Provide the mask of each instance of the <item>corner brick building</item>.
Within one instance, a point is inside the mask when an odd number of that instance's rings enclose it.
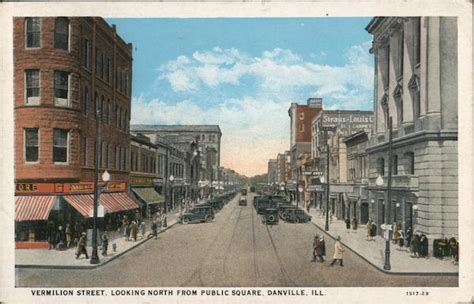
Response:
[[[100,119],[99,161],[100,175],[106,168],[112,177],[103,196],[105,213],[111,214],[117,211],[117,203],[121,200],[129,204],[129,210],[136,206],[124,191],[128,188],[130,142],[129,129],[131,97],[132,47],[117,35],[115,26],[110,26],[101,18],[68,18],[64,17],[38,18],[14,18],[14,64],[15,164],[17,241],[32,241],[45,240],[50,230],[58,226],[78,221],[78,212],[87,220],[92,197],[95,150],[96,119]]]

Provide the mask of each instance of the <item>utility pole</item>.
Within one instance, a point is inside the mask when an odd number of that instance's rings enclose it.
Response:
[[[390,226],[391,214],[391,194],[392,172],[392,165],[393,167],[392,158],[392,118],[390,115],[389,120],[389,134],[388,165],[388,169],[387,192],[387,200],[386,209],[387,207],[385,223],[387,231],[386,245],[385,252],[385,257],[384,270],[391,270],[390,257],[390,231],[388,230]]]
[[[325,129],[326,147],[326,171],[327,176],[326,201],[326,212],[325,227],[325,231],[329,231],[329,201],[330,181],[330,151],[329,144],[327,140],[328,135],[328,131],[326,130]]]

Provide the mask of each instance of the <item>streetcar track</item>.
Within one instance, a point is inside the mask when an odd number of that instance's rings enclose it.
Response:
[[[272,236],[268,227],[268,225],[264,225],[266,226],[266,230],[268,234],[270,241],[274,251],[275,256],[277,260],[280,271],[282,273],[285,285],[286,286],[288,286],[288,282],[290,282],[294,286],[298,286],[294,281],[289,275],[286,270],[280,257]]]
[[[223,265],[223,269],[224,277],[226,281],[229,281],[230,277],[227,273],[227,269],[226,265],[228,256],[233,242],[239,221],[242,212],[242,208],[240,208],[235,225],[234,225],[232,233],[231,238],[228,245],[224,256]],[[232,284],[227,284],[230,286],[232,286]]]
[[[252,237],[253,253],[254,267],[255,281],[255,285],[253,286],[257,287],[258,285],[260,274],[257,261],[257,246],[255,230],[254,215],[254,210],[251,210],[252,226]]]
[[[200,285],[200,286],[204,287],[204,283],[202,279],[202,270],[206,260],[210,251],[211,247],[213,247],[218,238],[220,234],[220,230],[218,229],[214,236],[214,237],[209,245],[206,249],[205,253],[203,257],[198,263],[198,265],[191,275],[186,281],[181,284],[180,283],[180,287],[185,287],[191,283],[196,277],[196,275]],[[237,208],[237,206],[233,206],[235,207],[231,210],[229,217],[232,216],[232,215]],[[231,200],[230,200],[228,204],[231,204],[235,198]]]

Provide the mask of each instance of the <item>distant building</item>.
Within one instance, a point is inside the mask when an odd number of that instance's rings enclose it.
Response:
[[[458,235],[458,72],[457,41],[458,33],[456,17],[376,17],[371,20],[366,29],[373,37],[373,46],[371,50],[375,57],[375,133],[367,150],[370,164],[369,187],[370,215],[379,225],[385,222],[388,166],[392,166],[392,201],[388,203],[391,209],[389,222],[399,222],[404,230],[410,227],[413,231],[428,235],[430,247],[435,239]],[[392,164],[388,163],[388,126],[390,116],[393,122],[393,151]],[[383,186],[376,186],[376,178],[380,175],[383,179]]]
[[[222,181],[220,161],[221,138],[222,134],[219,125],[131,125],[132,133],[139,133],[149,137],[153,143],[160,140],[165,141],[178,150],[183,152],[186,160],[186,170],[185,183],[190,185],[189,193],[192,198],[199,191],[204,195],[208,195],[212,190],[222,186],[218,183]],[[198,188],[206,188],[198,190]]]
[[[344,138],[343,140],[346,146],[347,156],[347,184],[348,188],[346,194],[346,203],[345,207],[347,210],[346,217],[351,219],[356,218],[359,224],[366,224],[369,218],[368,184],[369,163],[366,149],[367,149],[369,142],[370,134],[362,130]]]
[[[322,98],[309,98],[304,106],[293,102],[288,111],[290,118],[290,135],[291,169],[289,172],[290,177],[289,179],[292,183],[296,183],[297,173],[297,161],[301,154],[311,152],[311,126],[313,118],[319,114],[322,110]]]
[[[268,168],[267,172],[268,184],[276,189],[277,181],[277,160],[275,159],[271,159],[269,160],[268,161]]]
[[[373,111],[343,110],[324,110],[313,119],[312,130],[311,154],[313,158],[313,168],[319,172],[323,172],[326,182],[330,183],[330,196],[329,208],[337,218],[344,219],[349,216],[349,211],[347,194],[353,192],[353,187],[347,184],[347,153],[344,138],[360,131],[364,131],[368,134],[372,133],[374,118]],[[326,143],[329,147],[329,181],[327,181],[327,160]],[[319,200],[323,199],[324,187],[317,190],[318,194],[313,198]],[[315,202],[317,205],[322,203]]]

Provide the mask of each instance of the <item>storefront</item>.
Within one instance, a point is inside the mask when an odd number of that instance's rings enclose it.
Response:
[[[15,212],[15,239],[17,248],[49,248],[48,241],[54,238],[60,225],[64,230],[68,224],[74,236],[92,226],[94,199],[93,190],[95,185],[91,182],[82,182],[78,183],[16,183]],[[103,214],[99,219],[99,229],[116,229],[121,217],[126,214],[132,216],[134,211],[140,206],[125,192],[127,183],[123,182],[109,182],[102,190],[99,198],[100,210],[103,210]]]
[[[165,200],[164,196],[156,191],[157,187],[163,188],[163,179],[156,179],[150,176],[131,176],[130,181],[131,189],[134,194],[134,197],[141,203],[142,207],[140,212],[142,217],[151,218],[157,211],[163,212]]]

